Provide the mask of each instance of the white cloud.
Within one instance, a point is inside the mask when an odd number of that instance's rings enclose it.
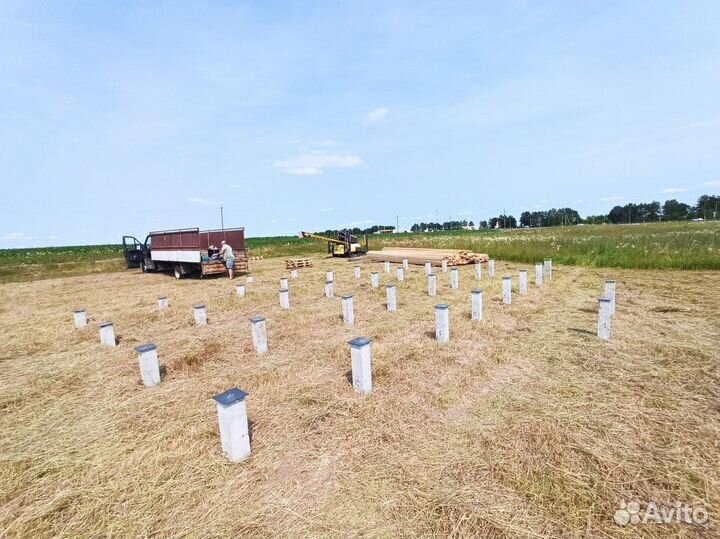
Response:
[[[366,114],[361,122],[365,125],[374,124],[381,122],[389,114],[390,110],[387,108],[381,107],[383,108],[378,108]]]
[[[324,151],[313,151],[315,152],[305,153],[294,159],[280,160],[273,163],[273,167],[277,168],[288,174],[311,176],[322,174],[326,169],[339,168],[353,168],[362,165],[363,161],[360,157],[350,154],[330,154]]]
[[[686,190],[685,188],[673,187],[670,188],[666,188],[662,190],[663,195],[664,194],[668,194],[685,192]]]
[[[605,202],[619,202],[625,199],[624,198],[623,196],[611,196],[609,197],[604,197],[600,199],[600,201]]]
[[[701,186],[706,187],[710,187],[715,188],[720,187],[720,180],[715,180],[717,181],[710,181],[702,183]]]
[[[200,197],[191,197],[187,199],[188,201],[189,202],[197,204],[210,204],[210,203],[207,199]]]
[[[362,225],[374,224],[374,220],[365,219],[367,220],[354,221],[344,226],[348,228],[352,228],[359,227]]]
[[[332,139],[327,139],[325,140],[319,141],[315,143],[316,145],[326,147],[334,147],[339,145],[340,143]]]
[[[30,239],[25,233],[21,232],[9,232],[2,236],[0,236],[0,240],[7,241],[18,241],[26,239]]]
[[[290,167],[282,169],[287,173],[293,175],[308,176],[313,176],[322,174],[323,170],[317,167]]]

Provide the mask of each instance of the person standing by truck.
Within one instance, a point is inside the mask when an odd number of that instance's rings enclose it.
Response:
[[[221,255],[225,263],[228,273],[230,279],[234,279],[235,258],[233,248],[224,240],[222,240],[219,254]]]

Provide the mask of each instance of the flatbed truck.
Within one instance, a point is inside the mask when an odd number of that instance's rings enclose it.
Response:
[[[201,231],[196,228],[150,232],[142,243],[133,236],[123,236],[123,250],[128,268],[139,268],[144,272],[160,271],[173,273],[177,280],[190,275],[203,276],[224,273],[226,269],[225,263],[220,259],[212,256],[220,247],[221,241],[225,240],[233,249],[235,257],[235,270],[240,272],[249,270],[247,250],[245,244],[244,228],[237,228]]]

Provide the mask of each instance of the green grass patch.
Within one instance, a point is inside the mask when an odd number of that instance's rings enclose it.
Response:
[[[370,249],[375,250],[393,246],[462,249],[486,253],[496,259],[530,264],[550,256],[555,263],[595,267],[610,267],[651,269],[720,270],[720,222],[672,222],[634,225],[594,225],[532,229],[461,231],[375,235],[369,237]],[[96,245],[0,250],[0,283],[123,270],[122,245]],[[247,238],[247,245],[251,256],[276,257],[298,257],[326,252],[327,246],[325,242],[293,236]]]

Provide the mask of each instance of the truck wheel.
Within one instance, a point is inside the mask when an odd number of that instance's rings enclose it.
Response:
[[[174,267],[174,274],[175,278],[179,280],[180,279],[183,277],[182,269],[180,265],[178,264],[177,263]]]

